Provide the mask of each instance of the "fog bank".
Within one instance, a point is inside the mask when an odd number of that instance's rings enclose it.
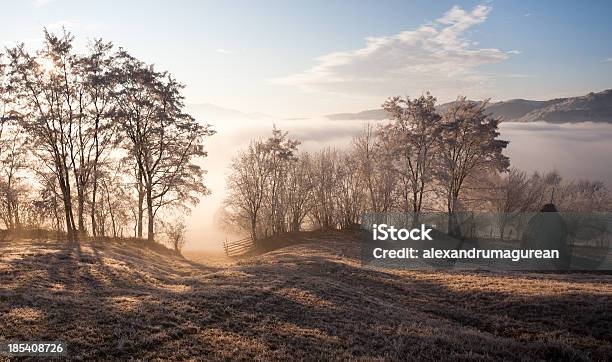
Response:
[[[274,124],[280,129],[289,131],[290,136],[302,142],[300,149],[314,151],[326,146],[341,148],[349,145],[353,137],[360,132],[367,123],[366,121],[331,121],[325,118],[317,118],[293,120],[276,120],[269,118],[227,120],[218,122],[194,114],[196,118],[212,124],[218,133],[208,140],[206,147],[209,154],[202,164],[208,172],[205,178],[205,183],[211,190],[212,194],[202,198],[200,203],[188,217],[188,242],[185,248],[190,250],[205,249],[222,249],[222,242],[226,237],[230,240],[237,235],[227,235],[214,225],[213,218],[225,195],[225,183],[232,157],[240,150],[245,148],[252,139],[264,138],[268,137]],[[505,153],[509,156],[512,165],[530,172],[537,170],[558,170],[565,179],[596,179],[612,184],[612,125],[587,123],[569,124],[538,123],[502,123],[501,128],[501,138],[511,141]]]

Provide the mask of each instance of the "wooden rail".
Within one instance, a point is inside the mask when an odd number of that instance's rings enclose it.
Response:
[[[247,237],[242,239],[228,242],[226,239],[223,244],[226,255],[230,257],[237,256],[244,254],[250,250],[254,247],[254,243],[252,241],[251,237]]]

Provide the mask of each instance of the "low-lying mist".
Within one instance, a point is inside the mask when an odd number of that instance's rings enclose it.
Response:
[[[300,150],[316,151],[324,147],[344,148],[350,144],[353,137],[359,133],[368,122],[364,121],[332,121],[325,118],[316,118],[293,120],[255,119],[243,119],[216,121],[194,113],[197,119],[213,124],[218,133],[207,140],[206,148],[209,154],[202,164],[208,172],[205,178],[206,185],[210,188],[211,194],[202,198],[200,203],[188,218],[187,250],[204,249],[222,249],[222,240],[235,238],[239,235],[230,235],[215,226],[214,216],[225,196],[225,180],[232,157],[241,149],[247,146],[250,140],[269,137],[274,124],[278,128],[289,132],[290,137],[301,141]],[[526,123],[509,123],[501,123],[501,138],[511,141],[505,152],[510,158],[512,166],[531,172],[538,170],[547,171],[555,169],[566,179],[588,179],[604,181],[607,185],[612,185],[612,142],[612,124],[578,123],[574,124]]]

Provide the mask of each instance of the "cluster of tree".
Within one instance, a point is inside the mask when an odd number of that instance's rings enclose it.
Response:
[[[297,218],[295,222],[299,225],[301,221],[300,215],[293,215],[292,205],[299,204],[302,195],[298,195],[303,180],[299,180],[299,185],[292,185],[296,180],[298,169],[297,164],[306,162],[306,158],[300,158],[296,157],[298,142],[287,138],[287,133],[274,128],[272,137],[264,141],[253,141],[246,150],[233,160],[232,167],[234,171],[228,179],[228,188],[227,203],[231,202],[238,212],[233,218],[239,225],[244,223],[243,227],[251,232],[252,238],[256,241],[261,234],[268,235],[285,231],[294,225],[293,220],[289,221],[289,216]],[[310,190],[305,190],[303,194],[307,194]]]
[[[206,156],[203,146],[204,139],[214,133],[210,126],[201,124],[184,111],[182,86],[167,72],[161,72],[132,56],[126,51],[101,40],[92,41],[83,55],[75,52],[73,36],[64,30],[59,36],[46,31],[43,47],[35,52],[29,51],[23,44],[7,49],[4,56],[0,55],[0,168],[0,191],[3,195],[0,216],[9,229],[25,227],[48,227],[65,232],[71,242],[87,236],[124,236],[124,229],[133,226],[133,231],[125,231],[125,235],[142,238],[145,223],[148,240],[153,240],[160,215],[167,211],[187,211],[189,205],[198,203],[198,196],[208,192],[202,181],[204,170],[196,163],[199,158]]]
[[[498,219],[497,223],[501,238],[516,236],[516,230],[526,223],[530,213],[538,212],[544,204],[552,203],[560,210],[575,213],[609,212],[612,208],[612,198],[605,185],[599,181],[582,180],[577,182],[571,181],[566,182],[556,171],[541,174],[536,172],[531,175],[517,168],[511,168],[505,175],[496,178],[488,200]],[[508,230],[511,235],[506,235]]]
[[[289,139],[287,133],[274,129],[272,137],[263,141],[254,141],[234,159],[227,185],[228,193],[224,207],[224,218],[232,225],[243,231],[249,232],[254,240],[287,231],[296,231],[303,227],[320,228],[347,228],[359,223],[363,212],[381,213],[398,212],[413,214],[413,223],[419,223],[419,215],[432,211],[448,213],[448,229],[451,234],[461,234],[457,215],[462,211],[517,212],[536,211],[552,193],[562,206],[575,209],[580,201],[587,210],[593,210],[596,202],[600,208],[610,207],[609,198],[603,184],[590,182],[563,184],[556,173],[528,176],[520,170],[509,168],[509,159],[502,153],[509,143],[499,139],[498,121],[485,112],[486,102],[473,102],[461,97],[443,112],[436,109],[436,99],[428,93],[415,99],[396,97],[388,99],[383,105],[391,121],[375,128],[369,125],[353,141],[351,147],[342,150],[327,148],[315,153],[298,152],[299,141]],[[591,198],[582,197],[590,192]]]

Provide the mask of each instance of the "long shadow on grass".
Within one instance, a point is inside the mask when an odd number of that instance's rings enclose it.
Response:
[[[122,349],[140,327],[147,329],[147,306],[155,304],[157,299],[164,301],[165,287],[173,287],[172,283],[181,285],[182,280],[171,275],[163,275],[168,268],[162,265],[145,265],[155,270],[154,274],[160,280],[153,280],[138,269],[144,266],[126,263],[118,268],[105,264],[103,254],[110,252],[107,246],[91,244],[36,243],[54,252],[25,253],[23,259],[6,261],[8,273],[0,273],[1,286],[0,301],[3,314],[8,315],[13,310],[34,309],[40,312],[36,319],[23,324],[8,320],[3,320],[0,327],[0,336],[7,339],[20,340],[54,340],[59,339],[68,341],[73,351],[82,351],[84,357],[92,353],[100,357],[107,354],[117,356],[126,353]],[[131,317],[124,320],[118,319],[121,315],[116,312],[122,308],[134,309],[137,313],[131,313]],[[200,265],[198,273],[217,270]],[[183,268],[191,270],[196,265],[175,259],[189,266]],[[168,314],[159,316],[164,320]]]
[[[32,331],[0,326],[0,335],[6,338],[30,339],[44,335],[52,339],[63,339],[69,342],[72,356],[89,359],[134,357],[142,359],[163,358],[263,359],[382,358],[401,360],[411,357],[432,359],[473,358],[520,360],[525,359],[605,359],[612,351],[610,338],[612,301],[610,295],[580,292],[558,296],[522,296],[518,293],[483,290],[476,287],[462,290],[427,276],[414,277],[367,269],[330,258],[313,255],[299,256],[281,253],[274,259],[263,259],[221,273],[187,276],[177,273],[154,279],[135,270],[112,268],[106,264],[96,246],[91,253],[66,244],[58,253],[27,257],[48,276],[34,273],[20,281],[10,294],[30,297],[11,300],[3,296],[1,302],[17,306],[34,306],[44,310],[45,316]],[[47,278],[74,290],[54,293],[47,284],[35,282],[37,277]]]
[[[458,291],[438,282],[421,279],[399,278],[394,274],[364,269],[314,256],[292,258],[283,256],[282,263],[254,265],[241,268],[244,272],[253,275],[253,279],[239,282],[226,281],[224,288],[213,293],[207,290],[184,293],[181,297],[216,311],[215,315],[201,324],[201,328],[220,326],[229,334],[242,336],[247,340],[256,338],[274,350],[290,344],[301,351],[350,351],[349,355],[374,357],[395,356],[398,351],[426,348],[430,352],[440,348],[441,356],[434,353],[431,357],[448,356],[449,348],[454,354],[471,353],[480,356],[512,359],[533,358],[579,359],[589,357],[602,357],[611,350],[609,330],[612,325],[609,313],[612,303],[609,296],[579,294],[560,297],[518,297],[512,293],[480,291]],[[594,345],[584,347],[585,337]],[[319,338],[307,338],[320,333]]]

